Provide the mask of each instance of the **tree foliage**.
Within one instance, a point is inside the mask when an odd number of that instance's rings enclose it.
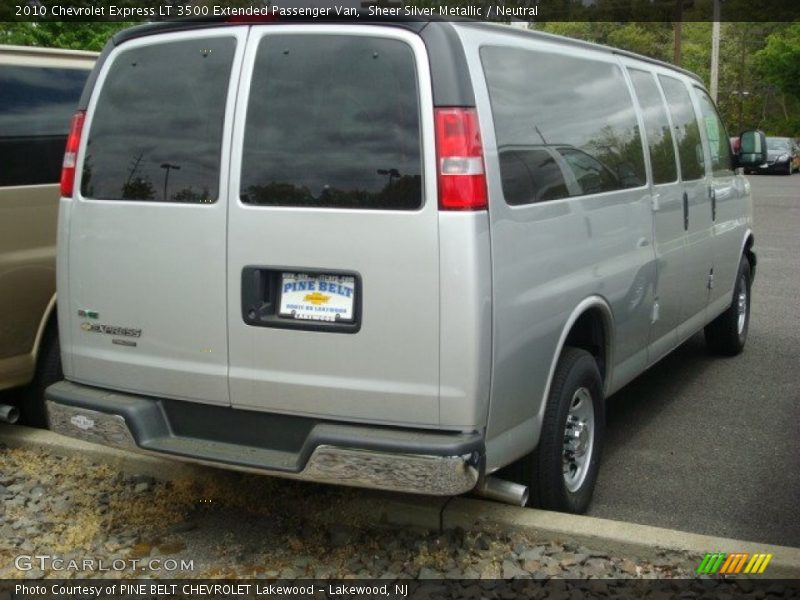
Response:
[[[56,21],[42,21],[36,22],[0,23],[0,43],[4,44],[63,48],[81,50],[90,50],[97,51],[101,50],[108,39],[116,32],[130,25],[130,23],[118,22],[78,22]]]
[[[765,46],[756,53],[757,65],[767,81],[783,92],[800,99],[800,23],[795,23],[790,26],[775,32],[768,36]]]

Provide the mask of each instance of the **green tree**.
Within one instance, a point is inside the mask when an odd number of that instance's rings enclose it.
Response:
[[[800,99],[800,23],[795,23],[790,26],[770,34],[767,38],[766,45],[756,53],[756,58],[758,69],[767,81],[783,92]]]
[[[35,46],[99,51],[113,34],[132,24],[123,22],[79,22],[57,21],[41,21],[37,22],[0,22],[0,43],[5,44],[28,46]]]
[[[150,200],[155,199],[156,195],[155,189],[153,185],[148,179],[141,177],[137,177],[123,184],[122,193],[122,198],[129,199]]]

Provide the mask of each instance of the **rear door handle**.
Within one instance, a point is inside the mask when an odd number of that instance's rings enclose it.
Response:
[[[684,191],[683,196],[683,204],[684,226],[684,230],[688,232],[689,224],[689,212],[688,193]]]

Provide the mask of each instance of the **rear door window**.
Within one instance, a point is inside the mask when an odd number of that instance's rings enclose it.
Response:
[[[564,55],[485,45],[480,52],[489,92],[500,161],[501,180],[506,203],[513,205],[526,204],[578,195],[592,194],[642,186],[646,181],[642,146],[632,99],[620,68],[615,64]]]
[[[84,197],[97,199],[208,203],[216,201],[219,193],[220,157],[226,100],[236,42],[234,38],[214,37],[168,42],[131,48],[120,53],[111,66],[100,93],[91,123],[81,183],[81,192]]]
[[[412,210],[422,205],[422,176],[418,86],[413,52],[407,44],[396,40],[362,36],[297,34],[265,36],[257,50],[247,112],[242,163],[240,197],[247,204],[278,206]]]
[[[2,65],[0,69],[0,186],[12,186],[57,183],[59,179],[65,144],[71,118],[75,111],[84,85],[89,73],[89,69],[68,69]]]

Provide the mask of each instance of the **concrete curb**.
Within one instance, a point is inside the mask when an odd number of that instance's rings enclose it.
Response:
[[[663,528],[591,517],[509,506],[465,498],[455,498],[447,507],[444,513],[443,526],[449,528],[457,526],[468,527],[480,520],[510,528],[527,530],[532,534],[556,540],[578,542],[590,548],[607,552],[612,556],[635,556],[640,559],[654,561],[663,558],[664,551],[669,553],[669,562],[673,561],[690,570],[695,569],[705,553],[769,553],[774,554],[767,570],[768,578],[800,579],[800,548],[787,547],[698,534]]]
[[[697,534],[662,528],[604,519],[509,506],[489,501],[458,497],[453,499],[381,493],[367,493],[353,499],[349,508],[360,514],[373,514],[379,523],[409,526],[435,530],[459,527],[467,529],[479,524],[526,532],[536,539],[576,542],[614,556],[627,556],[650,561],[664,559],[664,552],[669,554],[668,560],[692,570],[706,552],[723,552],[772,553],[773,557],[767,570],[769,579],[800,579],[800,549]],[[60,456],[78,456],[110,465],[125,473],[147,475],[163,481],[183,477],[203,477],[221,470],[214,468],[144,455],[88,443],[43,430],[0,424],[0,441],[10,447],[45,450]]]

